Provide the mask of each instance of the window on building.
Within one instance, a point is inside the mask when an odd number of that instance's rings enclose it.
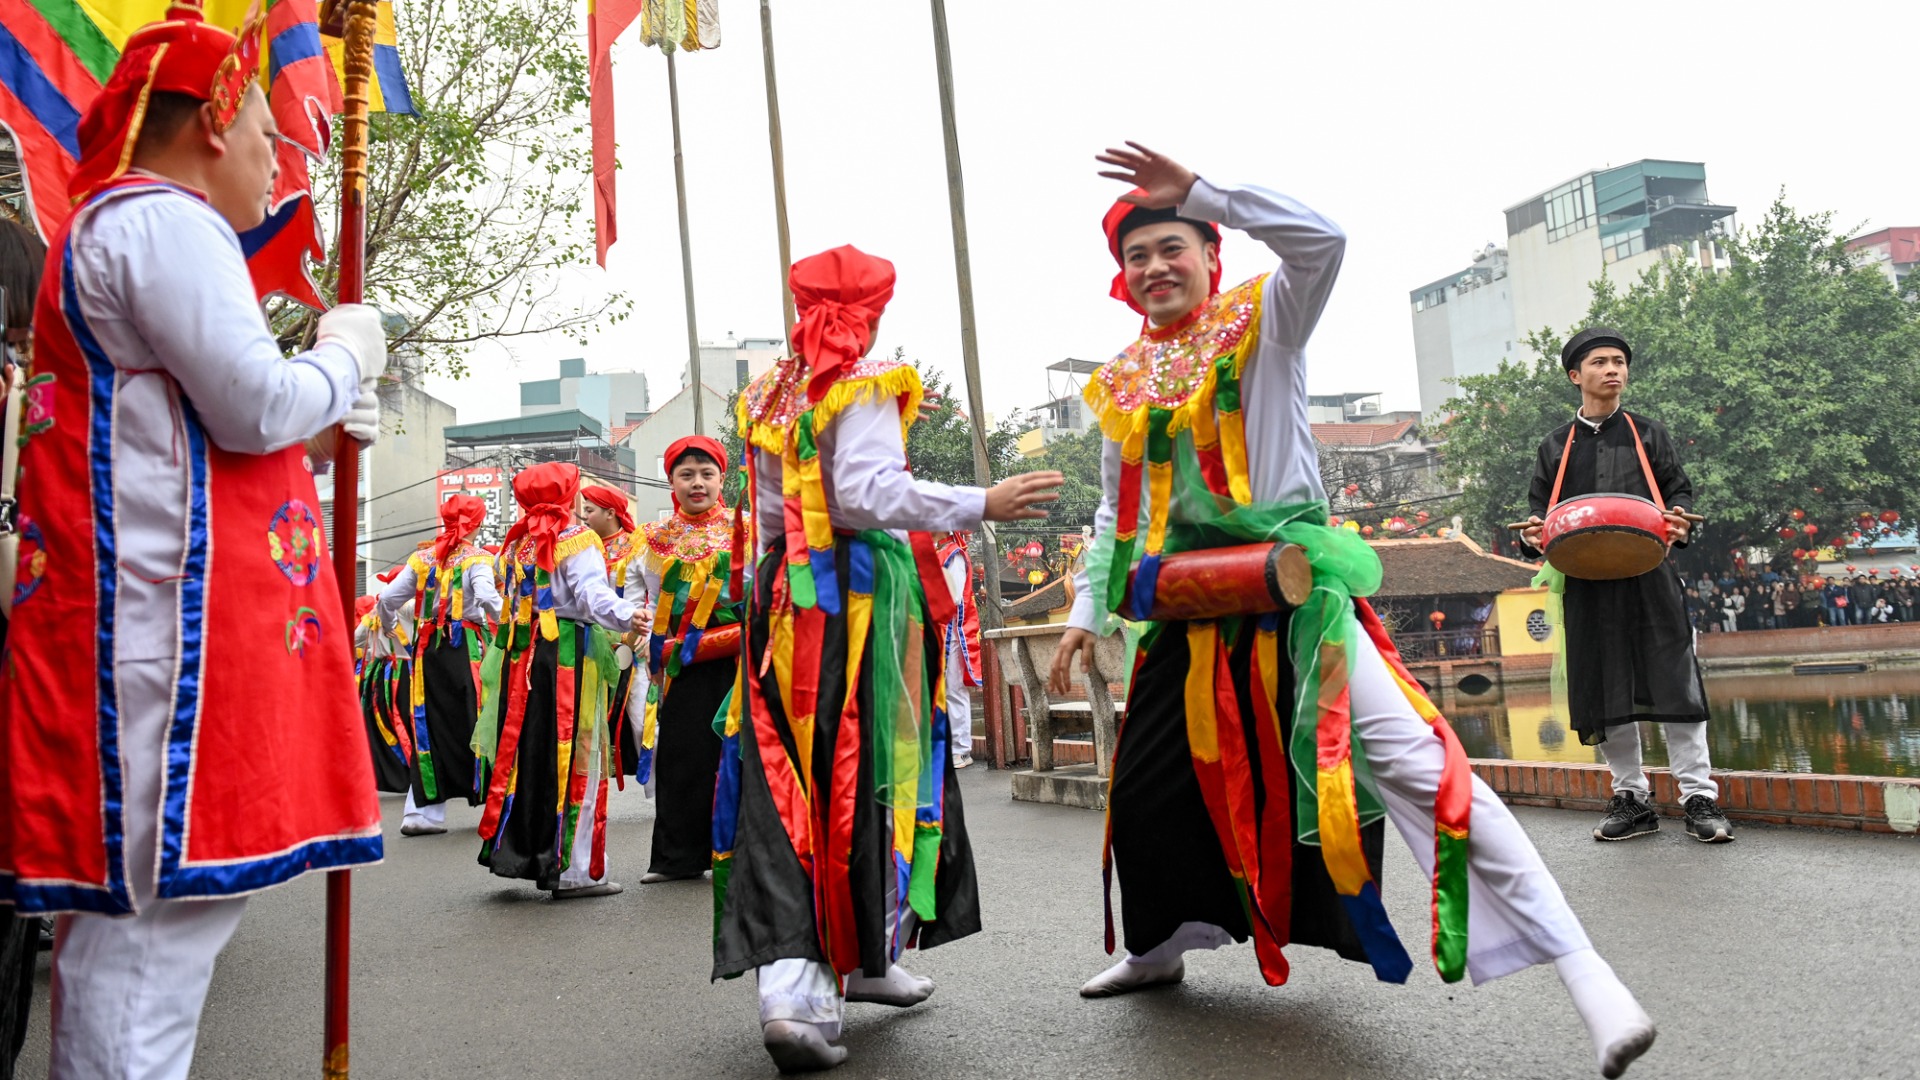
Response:
[[[1591,176],[1570,182],[1552,190],[1544,198],[1549,241],[1554,242],[1594,225],[1596,220],[1596,207]]]
[[[1609,238],[1603,252],[1605,261],[1611,263],[1632,257],[1645,252],[1647,248],[1647,231],[1643,229],[1634,229]]]

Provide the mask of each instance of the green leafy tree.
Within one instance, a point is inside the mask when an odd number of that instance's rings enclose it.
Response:
[[[365,288],[367,301],[391,313],[388,335],[404,378],[430,371],[461,376],[467,354],[476,343],[546,333],[579,336],[625,317],[631,305],[618,297],[587,305],[555,301],[570,268],[587,262],[592,242],[586,64],[574,0],[415,0],[395,6],[397,38],[418,116],[375,114],[371,122]],[[290,345],[311,338],[315,316],[302,307],[279,304],[273,314],[282,340]],[[316,207],[330,232],[338,199],[338,139],[334,164],[315,170]],[[322,289],[330,293],[338,263],[335,248]]]
[[[1689,557],[1720,564],[1730,550],[1757,546],[1775,554],[1813,545],[1805,533],[1782,534],[1814,522],[1817,542],[1849,541],[1866,512],[1875,526],[1860,530],[1872,541],[1882,512],[1910,515],[1920,468],[1920,426],[1912,421],[1920,407],[1920,298],[1903,297],[1877,269],[1856,267],[1828,215],[1799,213],[1781,199],[1774,201],[1761,224],[1729,243],[1730,269],[1718,273],[1678,260],[1662,263],[1622,292],[1606,279],[1595,283],[1589,319],[1618,327],[1635,347],[1632,377],[1624,399],[1630,408],[1667,423],[1696,490],[1698,508],[1709,520]],[[1545,329],[1528,339],[1540,358],[1461,380],[1446,429],[1446,467],[1465,487],[1462,512],[1485,534],[1524,512],[1526,488],[1540,438],[1566,420],[1579,399],[1557,363],[1562,334]]]

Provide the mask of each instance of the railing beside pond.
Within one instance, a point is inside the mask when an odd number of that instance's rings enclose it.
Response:
[[[1403,660],[1410,663],[1494,657],[1500,656],[1497,628],[1485,627],[1455,631],[1394,633],[1391,637]]]

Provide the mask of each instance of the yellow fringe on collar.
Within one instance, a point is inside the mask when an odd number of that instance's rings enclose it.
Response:
[[[910,365],[900,364],[870,376],[842,378],[831,385],[823,397],[811,406],[814,434],[820,434],[845,409],[882,395],[899,403],[903,441],[914,422],[918,421],[924,390],[917,370]],[[753,420],[748,411],[747,395],[741,394],[735,406],[742,436],[750,445],[775,454],[782,454],[792,439],[791,425]]]
[[[604,560],[604,545],[597,533],[581,525],[578,533],[570,536],[563,533],[555,545],[554,560],[556,565],[568,558],[589,550],[599,552]]]
[[[1121,408],[1113,399],[1106,383],[1097,373],[1083,388],[1083,400],[1099,420],[1103,436],[1116,442],[1124,442],[1135,430],[1144,430],[1146,413],[1154,406],[1144,401],[1129,410]],[[1167,433],[1171,438],[1196,425],[1196,415],[1202,410],[1214,413],[1218,378],[1216,362],[1222,354],[1200,357],[1205,372],[1181,404],[1167,408],[1171,415]],[[1225,306],[1244,293],[1250,294],[1253,309],[1249,324],[1232,351],[1244,389],[1247,366],[1257,345],[1263,312],[1266,275],[1261,275],[1217,296],[1213,302]],[[1108,365],[1125,360],[1141,343],[1137,341]],[[1213,425],[1200,421],[1203,434],[1209,432]]]

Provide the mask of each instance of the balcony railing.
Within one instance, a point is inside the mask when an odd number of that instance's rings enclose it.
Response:
[[[1392,640],[1404,660],[1410,663],[1466,659],[1499,655],[1498,630],[1494,627],[1456,630],[1393,633]]]

